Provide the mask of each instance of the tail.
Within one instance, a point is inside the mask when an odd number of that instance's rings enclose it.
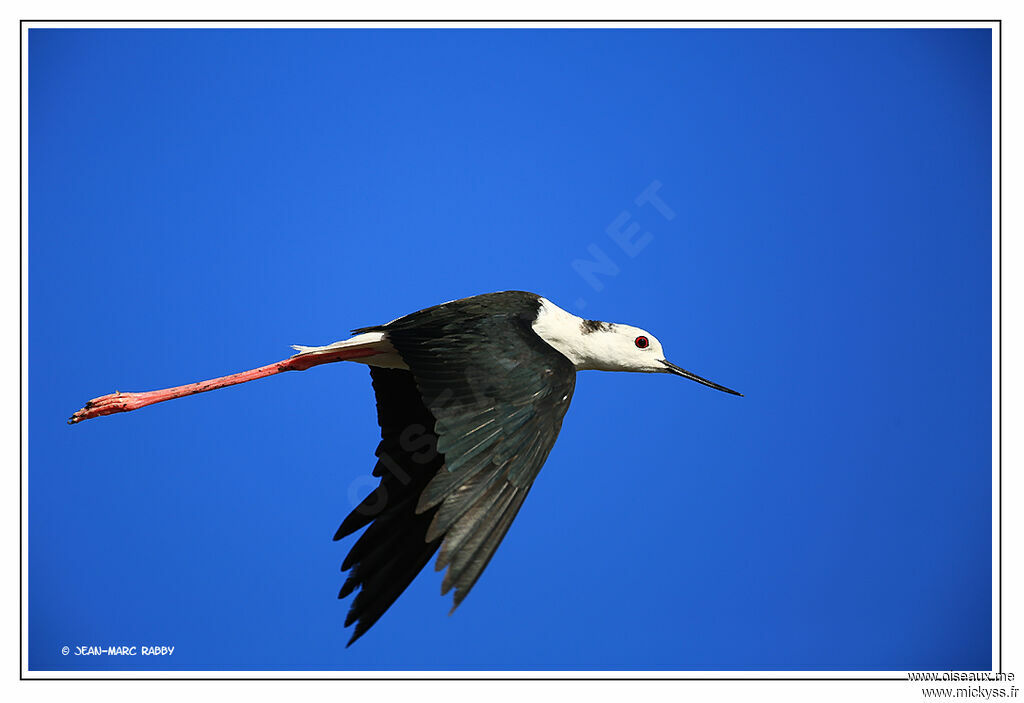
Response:
[[[323,363],[328,361],[357,360],[374,357],[374,365],[392,368],[407,368],[383,332],[370,332],[357,335],[351,338],[323,346],[290,345],[298,353],[292,357],[298,365],[295,369],[304,366],[306,362]]]

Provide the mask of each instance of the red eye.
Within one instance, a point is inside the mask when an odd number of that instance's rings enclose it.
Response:
[[[635,344],[637,348],[644,349],[649,346],[649,339],[645,336],[638,336],[635,340]]]

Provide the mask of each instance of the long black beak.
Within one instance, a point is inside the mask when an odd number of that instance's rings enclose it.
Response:
[[[714,389],[738,396],[742,397],[742,394],[738,392],[712,382],[682,368],[677,366],[666,360],[661,360],[663,364],[667,367],[667,371],[674,374],[679,375]]]

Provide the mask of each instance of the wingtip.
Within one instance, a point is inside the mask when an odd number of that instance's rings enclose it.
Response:
[[[448,613],[449,617],[453,615],[459,607],[467,594],[463,591],[460,591],[457,587],[453,599],[453,603],[451,608]]]
[[[370,626],[365,626],[362,620],[355,623],[355,628],[352,635],[345,646],[346,649],[362,637],[365,633],[369,631]],[[346,623],[346,627],[348,627],[348,623]]]

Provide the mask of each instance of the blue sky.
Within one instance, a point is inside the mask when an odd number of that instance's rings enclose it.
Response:
[[[991,48],[988,30],[33,30],[29,39],[29,668],[34,669],[322,670],[974,670],[991,668]],[[585,317],[635,324],[656,333],[675,363],[746,394],[739,399],[669,376],[582,372],[559,440],[497,555],[455,616],[430,566],[369,633],[347,650],[339,566],[352,541],[331,542],[336,527],[366,490],[378,434],[368,372],[355,363],[319,367],[69,427],[63,421],[89,398],[117,390],[150,390],[255,367],[286,357],[291,343],[316,345],[444,300],[504,289],[532,290]],[[168,658],[61,656],[61,646],[174,645]],[[627,252],[607,232],[635,225],[644,248]],[[599,259],[605,272],[584,278],[572,262]],[[651,184],[668,210],[636,200]]]

